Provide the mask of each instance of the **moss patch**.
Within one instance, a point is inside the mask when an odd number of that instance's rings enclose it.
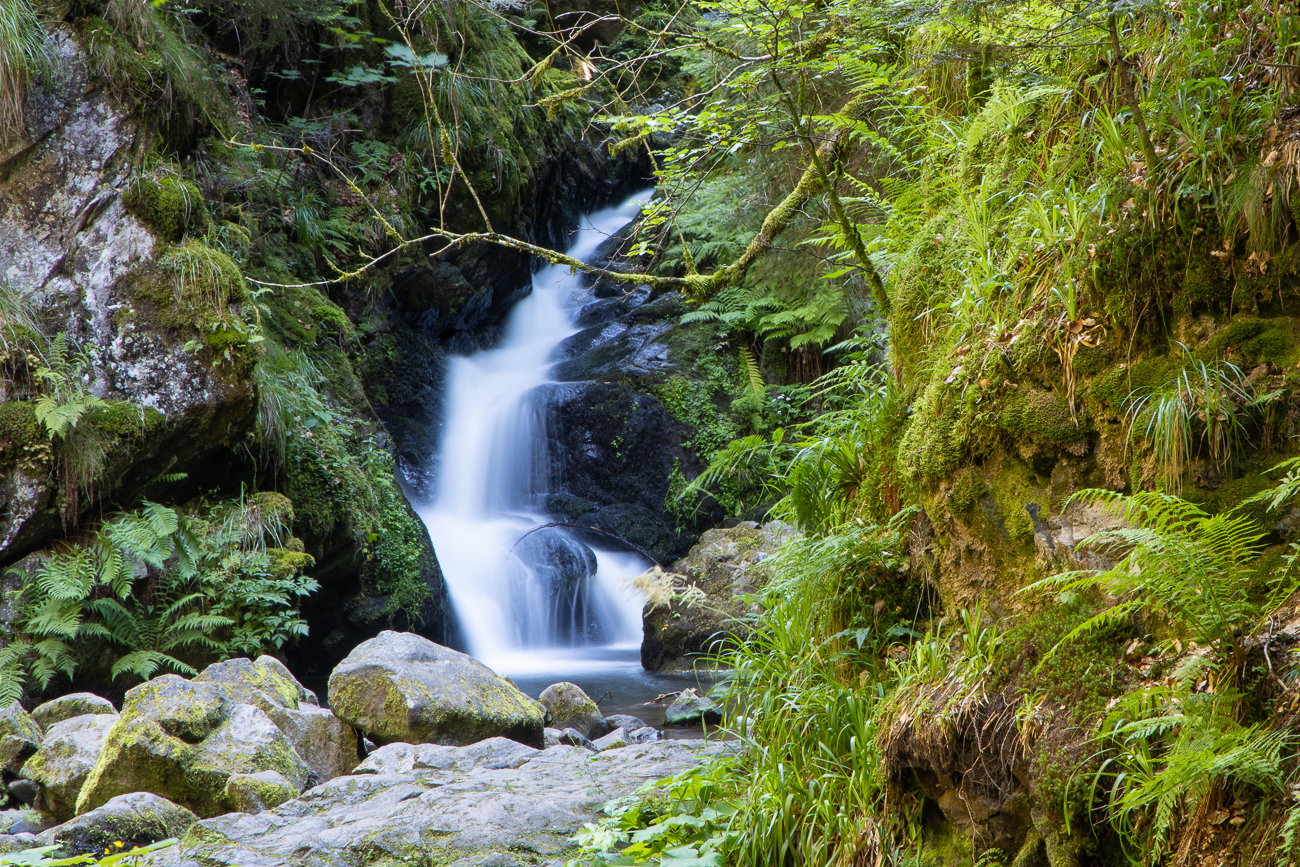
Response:
[[[212,223],[200,191],[190,182],[168,175],[160,177],[146,177],[137,179],[129,185],[123,196],[123,203],[128,212],[138,217],[164,240],[171,242],[180,241],[186,234],[201,235],[207,231]]]

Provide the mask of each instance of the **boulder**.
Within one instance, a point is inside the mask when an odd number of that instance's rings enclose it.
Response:
[[[143,847],[162,840],[181,837],[197,819],[192,812],[155,794],[147,792],[137,792],[114,797],[101,806],[41,835],[43,843],[60,845],[65,856],[100,853],[110,848],[114,851],[127,851],[134,847]]]
[[[558,744],[561,745],[580,747],[594,751],[598,751],[591,740],[576,729],[566,728],[559,733]]]
[[[226,800],[236,812],[251,813],[259,813],[279,806],[300,794],[300,790],[294,786],[280,774],[274,771],[265,771],[253,774],[232,774],[227,781],[225,791]]]
[[[617,728],[604,736],[592,742],[592,746],[598,751],[602,752],[613,749],[620,749],[628,746],[631,742],[627,731],[622,728]]]
[[[601,714],[597,705],[582,689],[573,683],[563,682],[549,685],[537,698],[545,708],[553,727],[561,730],[571,728],[576,730],[588,738],[599,737],[608,730],[605,719]]]
[[[232,701],[219,684],[189,681],[167,674],[127,691],[120,717],[109,732],[103,753],[83,788],[77,804],[78,814],[99,807],[118,795],[147,791],[167,798],[205,817],[228,811],[224,785],[231,774],[276,770],[301,789],[306,783],[310,770],[286,737],[263,711],[252,705]]]
[[[681,692],[665,712],[665,720],[667,724],[684,726],[702,723],[710,725],[716,725],[722,722],[723,717],[721,708],[707,696],[702,696],[692,687]]]
[[[689,668],[696,657],[715,653],[728,643],[741,642],[750,639],[745,619],[760,610],[751,597],[766,585],[769,576],[764,561],[795,531],[788,525],[778,520],[762,526],[752,522],[706,531],[687,556],[674,565],[673,570],[703,591],[706,600],[695,604],[676,602],[645,610],[643,618],[642,666],[650,671]]]
[[[170,867],[257,867],[426,864],[449,865],[558,865],[577,855],[572,834],[601,817],[600,809],[611,799],[632,795],[649,782],[680,773],[734,749],[733,745],[692,740],[667,741],[597,753],[562,745],[539,751],[499,737],[466,747],[395,744],[379,748],[355,773],[318,786],[278,808],[256,815],[236,813],[197,822],[164,861]]]
[[[116,715],[95,713],[74,717],[54,723],[47,731],[42,745],[23,767],[21,775],[41,785],[36,806],[63,820],[73,817],[80,791],[100,758],[109,732],[117,720]]]
[[[543,708],[477,660],[413,634],[386,631],[355,648],[332,673],[329,679],[329,702],[336,715],[381,743],[471,744],[497,735],[535,746],[543,744]]]
[[[31,712],[32,719],[44,730],[48,730],[52,725],[74,717],[95,714],[113,715],[117,713],[116,709],[110,701],[90,693],[74,693],[54,699],[39,706]]]
[[[40,786],[36,782],[26,779],[18,779],[9,783],[7,788],[10,796],[20,803],[26,806],[32,806],[35,802],[40,793]]]
[[[42,729],[28,713],[22,709],[18,702],[14,703],[0,710],[0,768],[11,773],[17,773],[27,758],[34,754],[41,744],[43,739]]]
[[[306,764],[315,780],[321,782],[351,773],[361,759],[356,730],[327,709],[303,704],[296,709],[272,707],[266,713],[286,737]]]
[[[194,678],[194,682],[220,684],[232,701],[253,705],[265,711],[273,707],[297,709],[302,704],[317,706],[318,702],[315,695],[300,684],[279,660],[265,655],[253,662],[245,658],[232,659],[210,665]]]
[[[544,738],[543,743],[543,749],[560,745],[562,732],[557,729],[546,727],[543,733]]]

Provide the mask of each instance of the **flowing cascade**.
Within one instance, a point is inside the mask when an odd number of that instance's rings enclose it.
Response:
[[[499,346],[452,359],[448,371],[444,427],[433,501],[419,511],[429,529],[469,652],[495,667],[511,670],[538,663],[537,651],[587,645],[632,645],[641,642],[641,601],[620,583],[623,577],[641,572],[645,565],[639,556],[592,548],[561,527],[550,527],[544,501],[557,482],[549,457],[550,434],[545,393],[560,342],[578,330],[572,322],[582,290],[577,276],[564,266],[549,266],[535,274],[532,292],[511,311]],[[633,220],[646,196],[641,194],[616,207],[589,214],[567,254],[586,261],[603,241]]]

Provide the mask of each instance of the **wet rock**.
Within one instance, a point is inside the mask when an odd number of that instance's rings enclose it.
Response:
[[[602,752],[614,749],[620,749],[628,746],[631,742],[627,731],[622,728],[617,728],[604,736],[592,742],[593,747],[598,751]]]
[[[672,568],[705,593],[705,602],[691,605],[679,602],[644,611],[643,622],[642,666],[651,671],[689,667],[694,659],[716,653],[729,641],[746,641],[750,633],[744,625],[746,616],[758,613],[758,606],[750,597],[766,585],[769,576],[764,562],[781,543],[793,535],[793,528],[779,520],[762,526],[748,521],[735,527],[707,530],[687,556]]]
[[[297,796],[301,791],[276,771],[265,771],[253,774],[234,774],[226,781],[225,798],[234,811],[253,814],[277,807]]]
[[[61,819],[72,818],[80,791],[101,756],[109,732],[117,720],[116,714],[88,714],[60,721],[49,727],[41,747],[24,765],[22,771],[23,776],[39,784],[40,790],[37,806]]]
[[[14,703],[0,710],[0,769],[16,774],[28,758],[35,753],[41,744],[44,736],[40,727],[35,721],[18,703]]]
[[[707,696],[702,696],[692,687],[681,692],[665,712],[665,720],[667,724],[684,726],[702,723],[710,725],[721,724],[723,717],[721,708]]]
[[[189,810],[149,792],[137,792],[114,797],[101,806],[41,835],[43,841],[60,845],[67,856],[104,852],[106,848],[116,851],[124,851],[183,835],[198,818]]]
[[[167,674],[127,691],[120,717],[110,731],[101,757],[83,788],[77,804],[79,814],[102,805],[118,795],[136,792],[153,792],[206,817],[227,811],[225,784],[231,774],[276,770],[300,788],[307,782],[309,768],[265,712],[252,705],[232,701],[221,686],[214,683],[193,682]]]
[[[280,867],[287,864],[320,865],[404,863],[415,858],[436,864],[558,864],[575,853],[572,834],[596,817],[607,800],[630,794],[648,782],[681,772],[729,749],[726,745],[692,741],[670,741],[597,753],[563,745],[540,751],[500,738],[467,747],[395,744],[380,748],[372,757],[374,771],[334,779],[273,810],[256,815],[234,814],[197,822],[186,835],[170,863],[177,867]]]
[[[73,693],[55,699],[38,706],[31,713],[32,718],[44,730],[48,730],[52,725],[71,718],[91,714],[116,714],[117,710],[110,701],[90,693]]]
[[[611,728],[623,727],[631,732],[644,727],[648,727],[649,724],[637,717],[625,714],[614,714],[605,718],[606,724]]]
[[[547,612],[547,633],[554,641],[565,644],[582,642],[601,643],[606,640],[589,592],[589,579],[597,572],[596,554],[585,544],[560,528],[546,528],[523,537],[515,549],[515,555],[532,571],[535,580],[542,590]]]
[[[607,725],[596,703],[577,685],[567,682],[549,685],[537,698],[545,708],[554,727],[561,730],[571,728],[576,730],[587,738],[598,737],[608,731]]]
[[[500,735],[537,747],[542,744],[543,708],[477,660],[413,634],[386,631],[355,648],[334,671],[329,678],[329,703],[338,717],[368,734],[377,742],[468,744]]]
[[[653,727],[647,726],[642,727],[631,730],[628,733],[629,742],[633,744],[641,744],[650,743],[662,739],[662,732]]]

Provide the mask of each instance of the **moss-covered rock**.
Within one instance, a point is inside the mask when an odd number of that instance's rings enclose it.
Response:
[[[62,847],[65,855],[101,854],[106,851],[119,852],[182,836],[198,819],[192,812],[155,794],[141,791],[114,797],[101,806],[83,814],[59,827],[54,833],[54,841]]]
[[[329,704],[336,714],[380,743],[470,744],[500,735],[539,748],[543,741],[543,708],[477,660],[413,634],[387,631],[355,648],[332,673],[329,680]]]
[[[123,194],[123,203],[128,211],[152,228],[164,240],[170,242],[180,241],[187,234],[202,235],[209,229],[211,220],[202,195],[194,184],[172,175],[163,175],[159,177],[144,177],[136,179]]]
[[[561,682],[549,686],[539,695],[538,700],[546,710],[549,717],[549,725],[556,729],[563,730],[573,728],[589,739],[603,735],[607,727],[604,719],[596,703],[578,685],[568,682]]]
[[[14,703],[0,710],[0,768],[15,774],[27,759],[41,746],[44,736],[40,727],[34,720],[18,703]]]
[[[235,811],[246,813],[258,813],[274,808],[298,795],[301,792],[280,774],[274,771],[264,771],[253,774],[233,774],[227,781],[225,791],[226,800]]]
[[[50,725],[40,749],[23,765],[22,776],[41,785],[37,806],[63,820],[73,816],[80,791],[100,758],[109,732],[116,722],[116,715],[93,713],[63,720]]]
[[[297,709],[301,704],[317,705],[316,696],[300,684],[280,661],[270,656],[261,656],[255,662],[244,658],[232,659],[210,665],[193,679],[192,683],[210,683],[219,685],[231,701],[250,704],[266,711],[274,707]]]
[[[65,695],[40,705],[31,711],[31,715],[35,722],[47,731],[51,726],[64,720],[89,714],[116,715],[117,710],[109,700],[93,694],[84,692]]]
[[[310,770],[266,713],[255,706],[232,701],[220,684],[187,681],[174,675],[165,675],[127,691],[120,717],[109,733],[104,750],[77,802],[77,813],[83,813],[102,805],[118,795],[134,792],[154,792],[205,816],[218,815],[230,808],[224,795],[226,781],[231,774],[276,770],[296,785],[304,786]]]

